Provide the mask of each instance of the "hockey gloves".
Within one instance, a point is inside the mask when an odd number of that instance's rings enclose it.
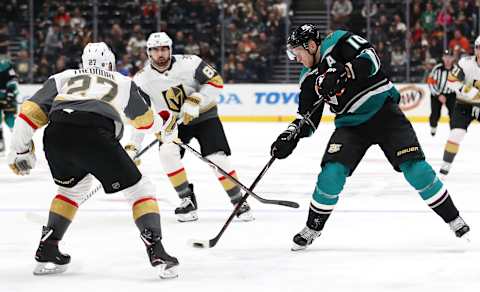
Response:
[[[317,78],[315,86],[318,95],[322,97],[327,98],[333,96],[342,94],[348,79],[347,67],[339,63],[335,63],[333,67],[329,68],[325,73]]]
[[[298,129],[295,124],[290,124],[288,128],[284,132],[280,134],[276,140],[271,146],[271,156],[279,159],[283,159],[289,156],[293,151],[297,145],[299,140]]]
[[[124,147],[124,148],[127,153],[131,159],[132,159],[135,164],[135,165],[139,166],[141,164],[141,160],[137,158],[138,159],[134,159],[134,158],[138,153],[139,152],[137,148],[133,144],[129,144]]]
[[[193,94],[187,97],[185,102],[182,106],[181,109],[181,117],[183,121],[183,124],[188,125],[191,121],[199,116],[201,97],[199,94]]]
[[[34,145],[32,140],[28,146],[28,149],[23,152],[18,153],[16,152],[10,152],[7,158],[9,166],[15,174],[20,175],[27,175],[31,172],[29,171],[34,168],[36,161],[35,150]]]

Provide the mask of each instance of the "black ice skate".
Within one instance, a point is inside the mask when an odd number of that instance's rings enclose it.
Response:
[[[247,222],[255,220],[255,219],[251,212],[251,209],[247,202],[243,202],[236,215],[237,219],[241,221]]]
[[[151,230],[145,229],[140,236],[142,240],[145,244],[147,249],[148,256],[152,266],[158,268],[159,272],[159,277],[163,279],[167,279],[174,278],[178,277],[177,268],[179,264],[178,259],[167,254],[161,242],[161,236],[152,232]]]
[[[197,209],[198,209],[195,195],[193,191],[193,184],[189,184],[190,193],[185,197],[183,197],[180,206],[175,209],[175,213],[177,216],[177,220],[181,222],[186,222],[198,220]]]
[[[460,216],[457,217],[457,218],[448,223],[451,229],[455,234],[457,237],[470,241],[469,236],[468,238],[468,233],[470,230],[470,228]]]
[[[296,251],[305,249],[313,242],[315,238],[319,237],[321,235],[321,231],[317,231],[309,228],[310,227],[305,226],[301,231],[294,236],[293,241],[293,245],[291,248],[292,251]]]
[[[441,176],[441,178],[445,178],[448,174],[451,167],[451,163],[445,162],[444,162],[439,171],[439,172]]]
[[[58,248],[58,240],[49,239],[54,230],[50,227],[43,226],[42,231],[42,235],[39,246],[36,252],[35,259],[38,263],[36,267],[33,272],[34,275],[40,275],[55,274],[62,273],[66,271],[71,259],[69,255],[61,253]]]

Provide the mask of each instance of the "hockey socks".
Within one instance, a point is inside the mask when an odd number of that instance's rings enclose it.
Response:
[[[78,204],[74,201],[63,195],[59,194],[52,200],[50,209],[47,227],[52,228],[53,232],[49,237],[49,239],[54,240],[61,240],[72,221],[78,209]]]
[[[229,197],[232,204],[236,204],[237,202],[241,200],[242,195],[240,191],[240,188],[231,180],[227,177],[223,176],[219,176],[218,179],[225,191]],[[236,172],[234,170],[228,173],[234,178],[238,179]]]
[[[161,230],[159,208],[156,199],[152,197],[145,197],[147,198],[142,198],[134,202],[132,208],[133,217],[136,225],[141,233],[146,229],[150,230],[161,238]]]
[[[241,199],[242,195],[238,186],[232,181],[228,177],[224,176],[219,172],[216,172],[217,177],[222,186],[229,197],[232,204],[236,204]],[[238,179],[238,177],[235,170],[233,170],[228,157],[223,151],[221,151],[209,155],[205,158],[207,158],[216,164],[224,170],[230,175],[236,179]]]
[[[466,130],[457,128],[451,130],[447,143],[445,147],[443,158],[443,163],[440,170],[440,174],[446,175],[449,173],[451,165],[453,161],[459,150],[459,146],[464,137],[466,133]]]
[[[189,184],[186,173],[184,168],[183,167],[181,168],[176,170],[169,173],[167,173],[167,175],[172,185],[178,194],[180,198],[183,198],[189,195],[190,195],[191,191],[189,187]]]
[[[422,198],[434,212],[438,214],[446,223],[451,222],[459,216],[459,213],[442,182],[439,180],[431,166],[424,160],[418,161],[409,161],[401,164],[400,167],[406,179],[419,193]]]
[[[342,190],[349,172],[348,168],[340,163],[326,163],[318,177],[317,182],[310,206],[307,222],[307,227],[317,231],[321,231],[338,201],[338,196]]]

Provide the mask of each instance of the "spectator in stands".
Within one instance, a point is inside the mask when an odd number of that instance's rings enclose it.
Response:
[[[453,22],[453,20],[452,16],[454,13],[454,11],[450,3],[446,2],[441,10],[439,11],[437,15],[436,24],[441,27],[445,27],[444,26],[448,29]]]
[[[405,23],[402,22],[400,15],[396,14],[395,14],[393,18],[393,21],[389,31],[392,44],[395,45],[401,45],[404,43],[406,34],[407,27],[406,27]]]
[[[66,66],[66,57],[63,55],[61,55],[56,59],[54,72],[61,72],[67,69]]]
[[[454,37],[449,43],[449,48],[453,50],[454,50],[456,46],[458,46],[462,49],[464,53],[469,54],[470,54],[471,51],[470,46],[470,41],[464,36],[463,35],[460,29],[456,28],[454,32]]]
[[[351,14],[353,10],[352,4],[350,0],[335,0],[332,6],[331,13],[333,17],[333,23],[334,29],[344,27],[349,20]]]
[[[124,38],[125,38],[123,30],[120,25],[121,24],[115,23],[114,23],[111,28],[111,29],[107,38],[108,41],[107,41],[110,46],[112,50],[117,56],[121,56],[125,54],[126,54],[126,47]]]
[[[192,34],[189,34],[187,38],[187,42],[185,46],[185,54],[200,55],[200,49],[199,45],[194,39]]]
[[[184,54],[185,52],[186,41],[185,39],[184,32],[182,31],[177,31],[175,34],[174,53],[177,54]]]
[[[54,23],[53,25],[48,28],[48,31],[45,40],[44,49],[43,53],[47,58],[47,60],[51,63],[53,63],[63,47],[63,40],[61,34],[60,27],[58,24]]]
[[[62,5],[63,6],[59,6],[57,10],[57,13],[54,19],[54,23],[61,27],[68,25],[70,25],[71,18],[69,13],[67,12],[66,11],[64,6]]]
[[[378,12],[378,7],[376,3],[372,1],[365,1],[363,8],[362,6],[361,14],[363,18],[371,18],[371,21],[373,21],[377,18]]]
[[[251,81],[250,77],[250,73],[245,67],[243,63],[237,63],[236,65],[236,69],[232,77],[237,83],[244,83],[249,82]]]
[[[132,35],[129,40],[127,46],[127,52],[131,54],[135,57],[138,57],[143,51],[146,46],[146,41],[145,36],[140,25],[136,24],[133,29],[132,34]]]
[[[430,58],[436,60],[440,61],[441,58],[443,54],[443,46],[442,42],[439,41],[437,37],[434,36],[430,37],[430,38],[428,50]]]
[[[36,83],[43,83],[48,77],[52,75],[53,71],[51,66],[46,56],[42,56],[39,63],[34,71],[34,78]]]
[[[29,81],[28,76],[31,68],[30,67],[30,62],[29,55],[27,51],[23,49],[23,50],[19,51],[17,56],[17,60],[15,62],[15,71],[18,77],[18,79],[20,83],[25,83]]]
[[[429,33],[435,29],[435,23],[437,14],[434,10],[433,5],[431,2],[427,2],[426,9],[423,13],[421,17],[422,26],[427,33]]]
[[[75,29],[75,30],[84,28],[86,24],[86,20],[85,19],[82,15],[79,7],[76,7],[74,10],[73,16],[71,19],[70,24],[73,29]]]
[[[407,56],[405,51],[401,46],[397,45],[398,46],[395,46],[391,54],[391,65],[395,67],[405,66],[407,60]]]

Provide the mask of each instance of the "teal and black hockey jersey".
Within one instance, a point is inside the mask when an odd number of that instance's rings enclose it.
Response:
[[[16,97],[18,94],[18,84],[17,77],[15,71],[11,62],[8,58],[4,58],[0,56],[0,102],[7,100],[7,93],[13,93],[13,97],[17,98]]]
[[[303,70],[300,80],[301,88],[298,113],[304,116],[319,98],[314,89],[316,78],[324,73],[336,63],[347,64],[351,67],[354,76],[347,82],[344,92],[328,103],[332,112],[335,113],[335,127],[355,126],[363,123],[371,118],[383,105],[388,98],[397,103],[400,98],[400,94],[382,70],[380,61],[372,45],[365,39],[348,31],[336,30],[323,40],[320,47],[320,62],[312,68]],[[315,124],[313,131],[320,121],[321,115],[312,116],[312,123]]]

